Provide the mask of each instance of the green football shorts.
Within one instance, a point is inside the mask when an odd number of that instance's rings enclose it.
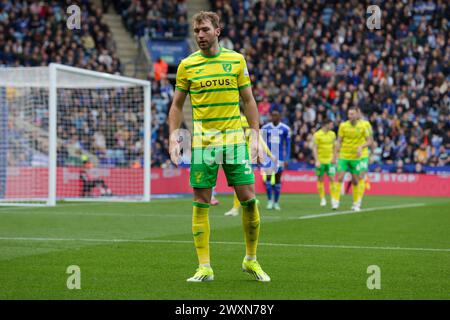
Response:
[[[336,169],[334,164],[330,163],[328,164],[322,164],[318,167],[315,168],[315,172],[318,177],[320,177],[324,175],[325,173],[330,177],[334,177],[336,173]]]
[[[369,158],[367,157],[365,157],[360,159],[360,170],[361,174],[363,172],[368,172],[369,166]]]
[[[340,159],[338,161],[338,167],[337,171],[340,172],[346,172],[348,171],[352,174],[359,174],[360,172],[360,160],[358,159],[354,160]]]
[[[255,180],[249,157],[248,149],[246,143],[229,147],[205,148],[193,148],[192,155],[190,173],[190,185],[194,188],[211,188],[216,185],[219,166],[221,165],[224,171],[229,186],[254,184]]]

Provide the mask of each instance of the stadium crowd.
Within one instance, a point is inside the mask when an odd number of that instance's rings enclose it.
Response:
[[[51,62],[55,62],[82,68],[112,73],[120,73],[121,65],[115,49],[115,44],[108,26],[102,22],[102,10],[90,1],[85,0],[79,2],[81,13],[81,29],[70,29],[65,25],[68,16],[66,12],[67,6],[66,1],[61,0],[43,1],[33,1],[1,0],[0,5],[0,66],[46,66]]]
[[[139,167],[143,165],[144,136],[143,121],[143,93],[141,87],[131,88],[87,90],[83,89],[63,89],[59,94],[58,123],[58,138],[65,142],[58,144],[58,165],[62,166],[73,165],[77,166],[82,165],[88,160],[96,165],[104,166]]]
[[[57,166],[83,166],[87,163],[94,166],[111,167],[139,167],[143,165],[144,140],[143,111],[143,95],[141,86],[132,88],[76,89],[58,89],[57,135],[58,139]],[[33,101],[32,106],[23,99],[23,90],[8,90],[8,105],[10,109],[8,123],[8,141],[9,145],[8,162],[10,166],[46,166],[48,162],[48,96],[46,90],[41,88],[33,88],[27,92],[26,101]]]
[[[152,136],[151,140],[152,152],[152,158],[151,162],[152,166],[161,167],[170,166],[169,151],[168,152],[169,142],[169,130],[167,122],[167,116],[174,92],[174,88],[167,78],[159,81],[152,81]]]
[[[115,9],[121,16],[124,24],[128,31],[137,38],[147,36],[150,38],[187,38],[189,30],[189,24],[187,18],[187,0],[119,0],[113,2]],[[151,108],[152,118],[152,127],[151,142],[152,154],[151,165],[157,167],[170,165],[168,153],[168,126],[166,121],[171,101],[173,97],[174,87],[168,78],[168,66],[162,59],[154,57],[153,71],[149,73],[148,78],[152,83],[152,104]]]
[[[4,0],[0,2],[0,67],[25,66],[47,66],[51,61],[82,68],[111,73],[121,73],[121,66],[112,35],[107,25],[102,22],[102,10],[90,1],[84,0],[77,3],[81,10],[81,30],[71,30],[66,27],[68,5],[66,1],[55,0],[46,2],[40,1],[25,1]],[[126,110],[116,97],[128,94],[128,101],[139,99],[137,93],[118,90],[101,90],[97,92],[82,90],[64,91],[61,97],[64,101],[58,112],[58,136],[63,142],[58,145],[58,165],[81,165],[87,155],[98,164],[106,166],[142,166],[143,147],[142,143],[143,131],[138,129],[143,125],[142,113],[132,107]],[[183,1],[114,1],[114,6],[122,12],[126,25],[138,26],[139,22],[132,20],[140,16],[133,13],[144,8],[148,19],[150,29],[156,35],[168,37],[169,33],[158,33],[162,30],[171,30],[171,15],[181,22],[186,19],[186,7]],[[164,139],[167,135],[167,127],[165,120],[173,93],[173,87],[167,79],[167,73],[153,83],[152,94],[152,149],[152,165],[159,166],[167,160],[167,144]],[[10,135],[11,153],[8,158],[9,165],[40,165],[45,164],[46,147],[39,141],[12,124]],[[30,123],[44,130],[48,128],[45,103],[41,101],[42,105],[37,106],[28,119]],[[32,91],[32,99],[39,101],[47,95],[39,91]],[[184,36],[177,25],[174,29],[174,36]],[[154,22],[157,27],[154,31],[152,28]],[[131,33],[139,29],[130,28]],[[31,138],[31,145],[27,142]],[[143,101],[134,101],[138,104]]]
[[[393,164],[400,173],[407,164],[419,164],[415,171],[420,171],[422,165],[433,166],[449,165],[450,137],[449,58],[450,54],[449,37],[448,4],[445,0],[421,1],[381,2],[381,30],[368,30],[366,24],[366,8],[370,1],[332,1],[318,2],[311,0],[261,1],[211,0],[212,9],[220,14],[223,24],[220,45],[245,54],[261,119],[261,125],[270,120],[270,110],[276,108],[282,112],[282,120],[292,128],[292,162],[312,163],[312,137],[325,117],[332,119],[337,127],[339,122],[346,119],[346,110],[351,106],[359,106],[373,126],[375,142],[371,159],[373,163]],[[102,10],[86,0],[80,2],[83,23],[81,30],[68,30],[65,25],[66,15],[66,1],[54,0],[50,2],[2,0],[0,4],[0,66],[37,66],[55,62],[111,73],[120,73],[121,67],[109,29],[102,21]],[[109,109],[120,110],[113,100],[101,102],[91,113],[83,102],[99,100],[81,91],[68,98],[81,103],[76,111],[61,115],[64,124],[59,127],[61,137],[77,136],[61,147],[61,162],[74,163],[72,155],[83,150],[97,155],[103,164],[134,165],[142,152],[140,133],[131,133],[137,121],[116,119],[108,130],[94,119],[106,117]],[[130,32],[138,37],[145,35],[152,37],[186,37],[188,32],[186,0],[121,0],[112,2]],[[152,166],[164,166],[169,164],[167,148],[167,113],[173,94],[173,85],[163,72],[156,80],[152,74]],[[121,147],[123,135],[129,143],[126,148]],[[132,117],[127,112],[119,116]],[[124,94],[116,91],[112,96]]]
[[[346,118],[346,110],[351,106],[359,106],[373,126],[375,142],[371,160],[375,163],[397,164],[400,168],[404,164],[419,163],[423,165],[439,166],[450,164],[450,135],[449,62],[450,52],[449,39],[448,2],[443,0],[431,1],[381,1],[381,30],[369,30],[366,25],[366,8],[373,3],[369,1],[317,1],[311,0],[263,1],[211,0],[212,9],[220,14],[223,25],[221,45],[245,55],[250,72],[261,118],[262,124],[270,120],[270,110],[277,107],[282,113],[283,121],[291,127],[294,162],[312,162],[312,137],[325,117],[332,119],[336,125]]]
[[[122,17],[124,24],[129,31],[137,37],[148,36],[151,38],[185,38],[188,36],[189,24],[187,20],[187,0],[119,0],[114,2],[115,9]]]

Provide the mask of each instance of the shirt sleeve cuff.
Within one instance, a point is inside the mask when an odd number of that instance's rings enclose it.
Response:
[[[240,89],[238,90],[241,90],[247,87],[251,86],[251,83],[246,83],[248,84],[245,84],[241,86],[237,87]]]
[[[189,93],[189,91],[179,87],[176,87],[176,89],[180,91],[185,93]]]

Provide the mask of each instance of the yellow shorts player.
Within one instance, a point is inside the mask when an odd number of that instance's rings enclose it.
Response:
[[[320,198],[320,206],[326,206],[327,202],[325,196],[324,175],[327,174],[330,182],[330,193],[332,202],[337,200],[336,191],[336,187],[334,182],[334,178],[336,173],[336,160],[335,147],[336,135],[333,129],[333,121],[329,119],[325,119],[322,126],[314,135],[313,138],[313,154],[315,161],[315,167],[316,175],[318,180],[317,185],[318,191]]]
[[[263,154],[259,146],[259,116],[256,103],[252,93],[250,77],[243,55],[219,46],[218,38],[221,32],[219,16],[215,13],[202,11],[193,17],[193,34],[200,49],[183,60],[178,67],[176,79],[176,88],[168,119],[170,136],[169,143],[169,150],[172,162],[177,165],[181,157],[180,135],[177,134],[182,122],[183,106],[188,93],[192,104],[193,118],[192,156],[190,175],[190,184],[194,189],[193,202],[192,230],[199,266],[194,275],[186,280],[190,282],[213,281],[214,273],[210,263],[209,239],[210,235],[209,212],[212,189],[216,184],[219,165],[223,168],[229,185],[233,186],[243,209],[242,220],[245,238],[246,253],[242,263],[242,270],[253,276],[256,281],[270,282],[270,277],[263,271],[257,260],[256,254],[260,227],[259,211],[255,195],[254,176],[250,163],[263,162]],[[242,97],[244,113],[252,129],[251,133],[252,137],[249,154],[241,121],[239,101]]]

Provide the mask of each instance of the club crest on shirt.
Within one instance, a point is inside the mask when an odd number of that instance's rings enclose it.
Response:
[[[195,177],[196,183],[200,183],[203,177],[203,172],[195,172]]]
[[[229,63],[223,63],[222,66],[224,71],[228,73],[231,72],[232,68],[232,65]]]

